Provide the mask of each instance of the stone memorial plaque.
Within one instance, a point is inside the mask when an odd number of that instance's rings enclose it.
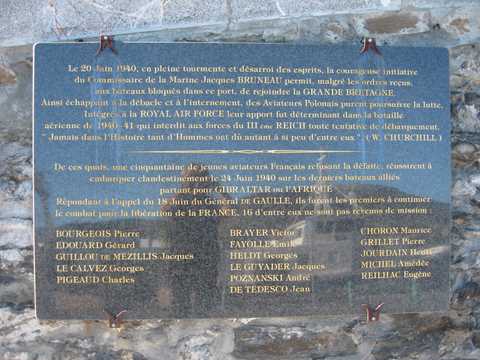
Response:
[[[243,317],[359,314],[363,305],[384,303],[383,311],[393,313],[447,310],[449,296],[450,142],[448,50],[438,48],[383,47],[380,54],[353,46],[331,46],[268,44],[130,43],[114,42],[115,52],[107,47],[97,55],[98,43],[47,43],[34,46],[34,174],[36,310],[40,319],[101,319],[124,310],[126,319],[167,318]]]

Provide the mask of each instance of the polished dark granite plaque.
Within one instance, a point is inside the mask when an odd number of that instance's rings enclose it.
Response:
[[[450,142],[448,51],[437,48],[383,47],[380,55],[370,51],[361,53],[359,47],[270,44],[114,43],[116,54],[108,48],[96,55],[98,43],[64,43],[36,44],[34,60],[34,146],[36,311],[40,319],[99,319],[126,309],[126,319],[163,318],[231,317],[352,314],[361,312],[362,304],[384,304],[385,313],[446,311],[449,296]]]

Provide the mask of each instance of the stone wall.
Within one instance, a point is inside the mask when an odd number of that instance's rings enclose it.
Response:
[[[265,0],[261,1],[241,0],[0,0],[0,360],[140,359],[159,360],[309,359],[355,360],[472,360],[480,358],[480,0]],[[120,332],[109,328],[104,321],[39,321],[35,319],[33,307],[31,118],[32,43],[36,41],[85,38],[106,32],[116,34],[119,39],[134,41],[235,41],[358,44],[363,35],[377,36],[380,45],[447,46],[450,52],[453,178],[452,189],[452,232],[451,305],[448,313],[384,316],[379,323],[364,324],[360,316],[328,318],[321,317],[184,321],[132,321]]]

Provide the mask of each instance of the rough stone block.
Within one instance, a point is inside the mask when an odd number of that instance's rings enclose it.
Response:
[[[28,55],[24,49],[19,50],[16,54],[9,50],[4,51],[0,49],[0,142],[5,142],[18,141],[26,143],[30,143],[31,135],[32,114],[31,105],[32,79],[32,68],[28,58],[20,57],[19,54]],[[4,156],[3,151],[0,154],[0,158]]]
[[[480,93],[480,44],[470,44],[468,45],[463,45],[451,49],[450,54],[450,84],[452,91],[456,92],[471,91],[477,88],[477,93]]]
[[[478,0],[403,0],[402,5],[404,7],[427,8],[453,7],[461,7],[478,5]]]
[[[324,14],[333,15],[331,14],[350,13],[354,14],[359,12],[372,11],[383,11],[396,10],[400,9],[401,0],[317,0],[304,0],[300,1],[282,0],[277,0],[278,8],[281,13],[292,16],[308,16]]]
[[[36,0],[16,0],[14,1],[2,1],[0,4],[0,45],[4,46],[30,43],[33,36],[33,32],[32,25],[34,17],[33,14],[33,5]]]
[[[156,1],[148,0],[131,1],[127,0],[111,0],[74,2],[67,0],[41,1],[35,10],[37,16],[34,25],[34,32],[43,39],[47,38],[56,39],[81,37],[95,34],[125,32],[142,27],[158,26],[162,21],[165,0]]]
[[[0,246],[18,248],[22,248],[34,245],[33,244],[32,235],[32,222],[28,220],[22,220],[8,219],[6,220],[0,220]]]
[[[0,307],[7,305],[13,305],[16,307],[33,306],[33,274],[22,274],[13,276],[7,275],[0,275]],[[1,353],[1,345],[0,347],[0,355]]]
[[[163,1],[164,5],[162,20],[162,24],[168,26],[195,25],[217,23],[227,23],[228,20],[226,4],[225,0],[210,0],[206,1],[198,0],[171,0],[169,1]]]
[[[353,355],[357,352],[357,346],[351,337],[344,332],[319,331],[317,332],[302,326],[283,327],[275,326],[257,326],[248,325],[235,329],[235,346],[234,355],[244,359],[290,359],[294,357],[297,359],[320,359],[329,357]]]
[[[16,83],[16,75],[14,71],[10,68],[4,65],[0,65],[0,85],[11,85]]]
[[[364,18],[357,21],[359,27],[364,29],[364,35],[405,34],[425,32],[429,30],[430,17],[428,12],[411,12],[399,11],[401,12],[377,13],[372,15],[368,15]]]
[[[278,1],[272,0],[267,0],[259,2],[255,2],[248,0],[231,0],[226,2],[227,4],[227,13],[231,12],[231,16],[233,20],[242,20],[253,19],[270,18],[286,16],[286,14],[280,6]]]

